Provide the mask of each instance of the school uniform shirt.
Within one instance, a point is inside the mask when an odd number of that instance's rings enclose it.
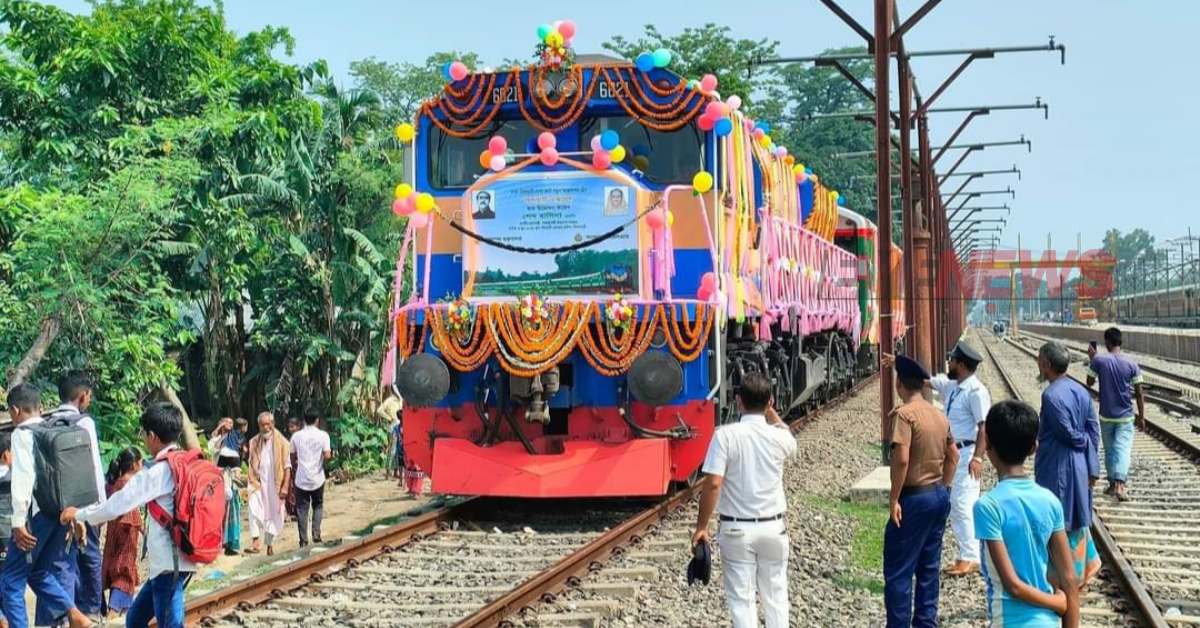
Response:
[[[28,419],[14,430],[11,437],[12,465],[12,479],[11,486],[13,514],[12,519],[12,528],[26,527],[29,519],[38,514],[39,509],[33,496],[33,492],[36,481],[36,475],[34,453],[34,434],[21,426],[31,426],[44,422],[39,416]]]
[[[784,461],[795,453],[797,446],[796,439],[785,425],[770,425],[762,414],[747,414],[737,423],[720,427],[714,435],[702,468],[703,472],[725,478],[716,507],[720,515],[742,519],[764,518],[782,514],[786,511],[786,501],[782,479]]]
[[[101,458],[97,429],[93,417],[87,415],[79,420],[78,425],[86,431],[90,437],[95,479],[100,503],[104,502],[106,498],[106,479],[105,470]],[[73,416],[82,414],[76,406],[70,403],[64,403],[49,414],[52,415]]]
[[[1048,542],[1053,533],[1065,529],[1063,511],[1057,497],[1028,477],[1004,479],[978,500],[974,512],[976,536],[982,541],[1003,541],[1016,575],[1023,583],[1047,593],[1054,592],[1047,579],[1047,571],[1050,564]],[[1051,610],[1031,605],[1012,597],[1004,590],[1001,579],[990,558],[990,554],[985,552],[985,575],[988,609],[993,628],[1056,628],[1061,625],[1059,616]]]
[[[132,477],[122,490],[109,497],[106,502],[78,510],[75,517],[76,521],[99,525],[118,518],[155,500],[169,516],[174,514],[175,479],[169,465],[162,461],[164,454],[178,447],[171,445],[159,453],[154,462]],[[177,552],[168,530],[151,519],[146,535],[146,550],[149,560],[147,582],[164,573],[176,570],[176,559],[179,572],[196,572],[196,565]]]
[[[991,405],[990,394],[974,374],[961,382],[950,379],[944,374],[940,374],[930,380],[932,387],[937,391],[944,401],[952,435],[956,442],[975,441],[978,434],[978,425],[984,422]]]
[[[291,448],[296,457],[297,462],[294,477],[294,485],[298,488],[308,491],[314,491],[325,484],[324,453],[331,451],[329,434],[312,424],[295,433],[291,438]]]

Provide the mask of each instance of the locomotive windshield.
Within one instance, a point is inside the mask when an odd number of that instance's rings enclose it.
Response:
[[[522,151],[528,142],[537,136],[538,131],[524,120],[495,121],[489,131],[474,138],[456,138],[446,133],[436,126],[431,126],[428,138],[428,152],[430,180],[435,189],[465,189],[471,185],[486,171],[479,161],[479,154],[487,149],[489,139],[494,136],[503,136],[507,141],[509,146]]]
[[[579,122],[580,146],[587,146],[593,136],[610,129],[616,131],[631,151],[631,161],[642,155],[646,157],[645,168],[640,168],[648,181],[664,185],[690,183],[696,172],[703,169],[703,134],[694,123],[690,123],[675,131],[665,132],[649,128],[627,116],[611,116],[607,117],[585,117]]]

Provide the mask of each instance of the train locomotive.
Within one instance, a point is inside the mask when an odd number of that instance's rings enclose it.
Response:
[[[745,373],[763,371],[775,382],[775,404],[780,413],[800,414],[840,393],[878,366],[877,235],[873,223],[838,203],[838,196],[770,139],[768,124],[749,120],[733,97],[722,101],[709,81],[688,80],[663,67],[596,56],[576,58],[562,51],[526,69],[458,73],[439,96],[423,105],[410,128],[410,178],[396,204],[408,221],[395,283],[394,340],[383,380],[393,380],[405,401],[403,434],[406,455],[430,476],[436,493],[548,498],[658,495],[696,478],[715,428],[739,418],[735,396]],[[904,327],[897,278],[894,327]]]

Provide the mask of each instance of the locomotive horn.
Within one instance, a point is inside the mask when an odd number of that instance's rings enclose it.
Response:
[[[628,376],[629,388],[632,395],[639,402],[652,406],[664,406],[681,393],[683,382],[683,370],[679,361],[664,351],[646,351],[632,363]]]
[[[450,380],[448,367],[442,360],[430,354],[422,353],[409,357],[397,370],[397,386],[403,399],[414,407],[428,407],[442,400],[449,391]]]

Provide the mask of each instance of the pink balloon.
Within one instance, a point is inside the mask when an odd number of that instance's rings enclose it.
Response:
[[[714,127],[715,123],[715,119],[705,114],[700,117],[697,124],[701,130],[706,131],[711,131]]]
[[[662,229],[666,223],[666,213],[661,207],[648,213],[646,217],[647,226],[656,231]]]
[[[714,292],[713,288],[704,286],[700,286],[697,292],[697,299],[701,301],[708,301],[712,300]]]
[[[776,152],[776,156],[782,159],[788,154],[787,148],[782,146],[778,146]]]
[[[599,170],[607,170],[611,165],[611,157],[607,151],[599,151],[593,154],[592,163],[593,167]]]
[[[716,284],[716,275],[712,272],[707,272],[702,275],[700,285],[703,287],[715,288]]]
[[[753,132],[753,137],[756,139],[760,139],[765,136],[765,131],[761,128],[756,128]]]
[[[408,218],[409,223],[413,228],[418,230],[423,229],[428,226],[430,218],[429,219],[429,214],[418,213],[411,214]]]
[[[711,74],[706,74],[701,78],[700,83],[701,89],[706,92],[711,92],[717,89],[718,83],[718,78]]]
[[[504,155],[497,155],[492,157],[489,163],[491,170],[498,172],[504,169],[506,165],[506,161]]]
[[[493,155],[504,155],[507,149],[507,140],[503,137],[498,135],[491,138],[488,144],[488,150]]]
[[[392,210],[395,215],[402,217],[407,216],[412,213],[414,208],[409,198],[395,200],[392,205]]]
[[[802,184],[806,181],[807,177],[806,173],[801,172],[796,174],[796,180],[797,184]]]
[[[714,120],[727,116],[729,111],[727,106],[723,103],[719,101],[712,101],[705,107],[705,114]]]
[[[598,134],[592,138],[590,142],[590,146],[593,152],[598,152],[602,150],[601,142]]]
[[[538,147],[543,150],[556,147],[556,137],[553,133],[547,132],[543,132],[538,136],[537,143]]]
[[[541,149],[540,157],[541,163],[547,166],[552,166],[558,162],[559,158],[559,152],[552,146]]]
[[[557,24],[557,31],[563,36],[565,40],[570,40],[576,33],[576,26],[574,22],[570,20],[564,20]]]
[[[456,61],[451,64],[449,71],[451,78],[456,81],[460,81],[468,77],[469,71],[466,65],[460,61]]]
[[[732,111],[736,111],[740,108],[742,104],[742,100],[739,96],[735,95],[731,95],[725,102]]]

